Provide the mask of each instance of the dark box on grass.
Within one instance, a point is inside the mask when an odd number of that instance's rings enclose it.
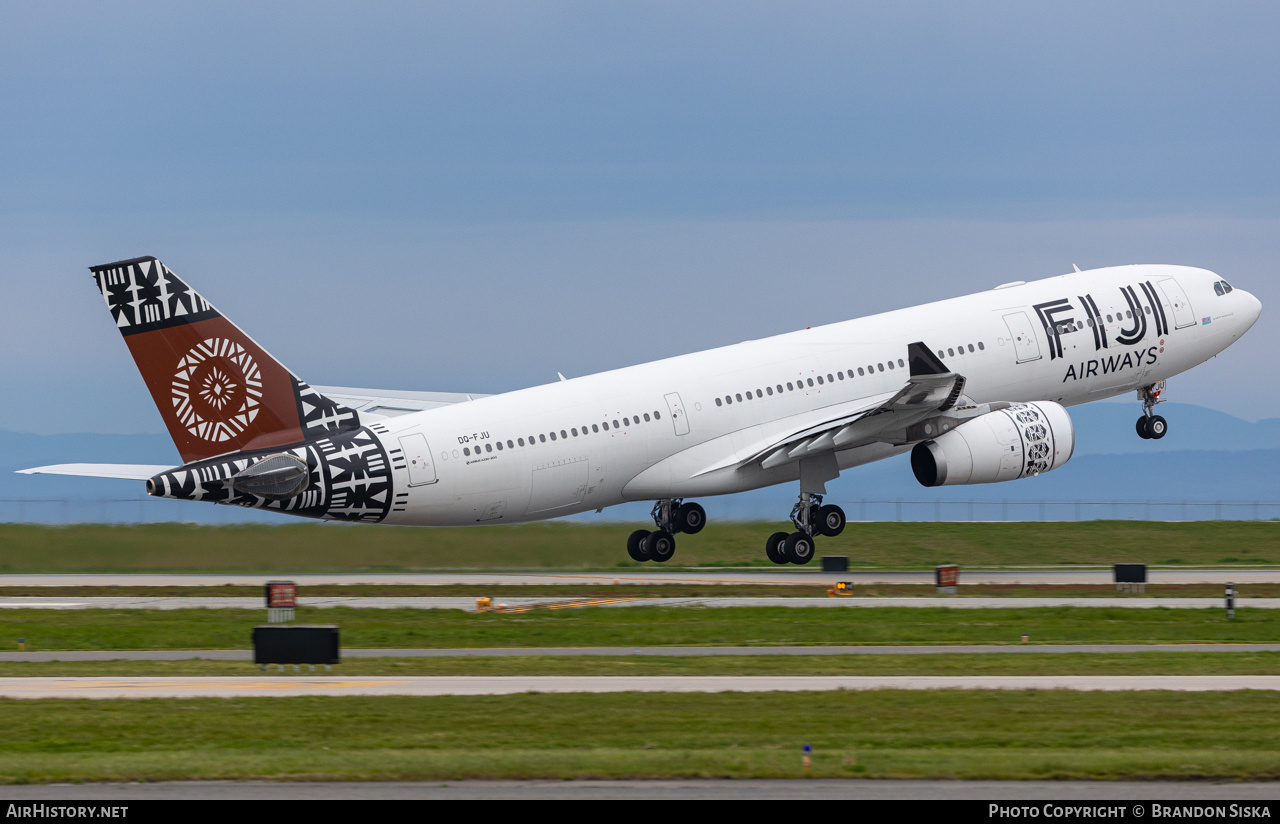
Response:
[[[253,630],[254,664],[339,664],[339,627],[332,625],[258,625]]]
[[[848,556],[822,556],[822,568],[824,572],[846,572],[848,569]]]
[[[1147,581],[1147,568],[1145,564],[1126,563],[1128,564],[1114,564],[1114,583],[1136,583],[1145,584]]]

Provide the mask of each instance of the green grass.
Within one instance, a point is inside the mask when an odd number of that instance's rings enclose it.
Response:
[[[527,525],[429,529],[318,524],[203,526],[177,524],[44,526],[0,523],[0,573],[221,571],[271,573],[469,569],[641,569],[625,555],[626,536],[640,524],[548,522]],[[1014,565],[1109,565],[1119,562],[1158,564],[1280,564],[1280,522],[1213,521],[1182,523],[1119,521],[1084,522],[954,523],[852,523],[841,537],[820,542],[819,553],[847,555],[854,566],[921,570],[944,562],[969,566]],[[701,534],[681,537],[674,565],[775,567],[763,557],[764,541],[780,524],[713,522]]]
[[[1195,693],[1081,693],[1065,691],[883,691],[870,692],[667,694],[533,694],[465,697],[289,698],[0,701],[0,782],[244,778],[439,780],[468,778],[793,777],[801,775],[801,748],[813,745],[813,776],[992,778],[1196,778],[1273,779],[1280,777],[1280,698],[1271,692]]]
[[[463,675],[488,676],[519,675],[596,676],[684,675],[1076,675],[1280,675],[1280,652],[1147,652],[1139,653],[1065,653],[784,656],[609,656],[462,658],[347,658],[330,672],[318,667],[316,673],[348,676]],[[253,676],[261,673],[251,662],[188,660],[184,661],[0,662],[0,677],[171,676]],[[293,667],[286,667],[285,674],[294,676]],[[271,674],[279,674],[277,667],[270,667]],[[301,675],[312,674],[303,666]]]
[[[609,646],[855,644],[1014,644],[1027,632],[1032,642],[1061,644],[1096,643],[1209,642],[1270,643],[1280,640],[1280,611],[1239,609],[1233,621],[1216,609],[1034,608],[1030,609],[834,608],[686,608],[632,607],[545,611],[515,614],[472,614],[454,610],[298,608],[297,622],[340,625],[343,648],[356,648]],[[16,650],[20,636],[31,650],[187,649],[248,649],[253,626],[263,622],[260,611],[199,609],[167,611],[102,609],[67,611],[8,609],[0,611],[0,649]]]

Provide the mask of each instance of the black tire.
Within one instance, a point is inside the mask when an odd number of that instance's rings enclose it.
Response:
[[[1163,438],[1167,433],[1167,421],[1161,416],[1157,415],[1152,417],[1149,422],[1148,427],[1149,438],[1157,440]]]
[[[678,532],[692,535],[701,531],[706,524],[706,513],[702,506],[693,502],[681,504],[675,515],[675,520]]]
[[[1136,425],[1136,430],[1139,437],[1143,439],[1149,439],[1151,436],[1149,430],[1149,419],[1144,415],[1137,420]]]
[[[780,565],[789,563],[788,559],[783,553],[783,547],[788,535],[784,532],[775,532],[768,539],[766,543],[765,550],[767,558],[772,562]]]
[[[629,556],[634,560],[638,562],[644,562],[651,559],[645,547],[645,541],[648,537],[650,533],[646,530],[641,529],[633,532],[629,537],[627,543],[627,551]]]
[[[797,565],[803,565],[809,563],[816,554],[816,546],[813,538],[800,532],[796,532],[789,535],[783,545],[783,552],[790,562]]]
[[[842,509],[834,505],[826,505],[819,509],[817,515],[818,519],[817,524],[818,531],[823,535],[829,537],[836,537],[842,533],[846,524],[846,518]]]
[[[675,538],[671,533],[660,530],[651,533],[644,539],[643,546],[651,561],[660,563],[665,562],[673,556],[676,547]]]

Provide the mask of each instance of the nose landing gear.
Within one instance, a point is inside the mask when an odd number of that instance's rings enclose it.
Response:
[[[672,557],[676,547],[674,535],[679,533],[696,534],[706,526],[706,513],[702,506],[694,502],[684,503],[682,499],[664,499],[656,502],[651,513],[657,527],[657,531],[637,530],[629,536],[627,544],[628,555],[637,562],[651,561],[664,562]]]
[[[1167,421],[1161,416],[1154,414],[1154,409],[1157,404],[1166,401],[1162,396],[1165,386],[1165,381],[1161,381],[1138,390],[1138,398],[1143,402],[1144,414],[1136,421],[1136,432],[1142,439],[1162,439],[1167,432]]]

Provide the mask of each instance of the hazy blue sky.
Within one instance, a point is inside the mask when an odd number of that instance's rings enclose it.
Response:
[[[7,298],[0,330],[0,428],[37,432],[159,432],[163,426],[87,274],[87,265],[154,253],[305,379],[320,384],[494,392],[794,329],[1085,267],[1136,262],[1186,263],[1211,268],[1264,300],[1263,320],[1222,358],[1170,383],[1172,397],[1252,419],[1280,416],[1275,315],[1280,308],[1280,3],[1249,3],[577,3],[36,3],[0,1],[0,286]]]

